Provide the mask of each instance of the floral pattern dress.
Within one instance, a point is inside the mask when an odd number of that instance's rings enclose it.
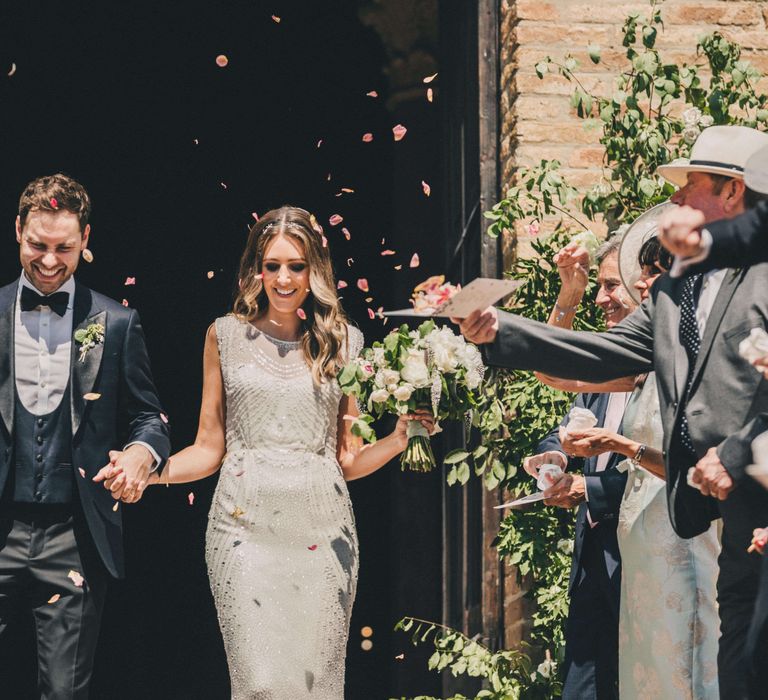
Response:
[[[622,572],[619,638],[620,697],[624,700],[673,698],[681,700],[714,700],[718,698],[717,659],[719,624],[716,600],[717,559],[720,549],[715,522],[707,532],[688,540],[679,538],[672,529],[668,515],[665,482],[627,459],[618,468],[628,470],[627,484],[620,509],[617,535],[622,561]],[[642,388],[633,393],[624,415],[623,432],[627,437],[658,449],[662,447],[662,426],[655,378],[651,373]]]

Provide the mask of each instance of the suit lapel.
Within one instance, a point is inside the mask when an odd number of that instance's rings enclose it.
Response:
[[[743,270],[728,269],[724,278],[706,322],[705,329],[697,357],[692,378],[692,384],[696,381],[706,363],[707,358],[725,313],[735,292],[743,277]]]
[[[15,334],[15,295],[10,292],[12,287],[18,288],[18,282],[14,285],[9,285],[7,297],[0,302],[0,338],[6,338],[6,341],[0,344],[0,417],[9,435],[12,435],[14,418],[15,396],[14,350]]]
[[[73,437],[78,431],[89,402],[84,399],[85,395],[92,391],[100,368],[103,352],[103,343],[98,344],[87,352],[82,361],[80,359],[80,344],[75,341],[74,335],[80,329],[85,329],[92,324],[102,324],[107,330],[107,312],[94,305],[91,290],[77,283],[73,313],[71,371],[71,409],[72,431]]]
[[[682,287],[682,278],[677,281],[676,287],[672,301],[674,302],[673,310],[668,319],[669,325],[669,337],[673,339],[673,364],[676,394],[675,398],[678,402],[684,394],[689,367],[688,358],[684,347],[680,338],[680,294]]]

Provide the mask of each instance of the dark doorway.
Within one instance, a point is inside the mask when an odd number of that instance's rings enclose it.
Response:
[[[403,304],[414,285],[443,266],[439,101],[429,102],[419,76],[417,100],[395,100],[387,65],[393,59],[373,26],[361,23],[361,9],[383,3],[346,0],[302,1],[48,2],[5,2],[0,12],[0,151],[4,160],[0,180],[0,217],[6,234],[0,238],[0,282],[11,282],[19,273],[13,229],[17,198],[26,182],[39,175],[63,170],[85,184],[94,200],[92,248],[96,262],[81,265],[77,277],[86,284],[139,310],[142,317],[159,389],[171,417],[176,450],[193,439],[197,423],[203,338],[209,322],[229,309],[237,264],[252,215],[290,201],[312,210],[326,227],[338,277],[346,281],[345,308],[371,341],[384,335],[380,319],[370,320],[368,310]],[[139,505],[126,509],[129,578],[112,586],[103,626],[92,694],[96,698],[228,698],[227,672],[203,561],[204,531],[215,478],[192,486],[151,491]],[[426,671],[426,651],[408,652],[407,665],[397,659],[407,641],[390,630],[403,613],[441,618],[441,504],[439,473],[420,479],[391,466],[350,487],[361,540],[361,572],[347,660],[348,699],[375,700],[393,695],[438,694],[439,678]],[[21,685],[13,687],[13,698],[31,696],[35,665],[31,645],[2,652]],[[363,625],[374,628],[371,651],[361,649]],[[397,144],[391,130],[400,120],[409,130]],[[370,295],[356,289],[360,277],[368,278]],[[409,268],[413,252],[425,261],[420,268]],[[429,183],[437,196],[426,197],[420,180]],[[345,220],[333,228],[327,222],[337,212]],[[227,67],[216,65],[219,54],[227,57]],[[380,256],[385,248],[396,250],[396,256]]]

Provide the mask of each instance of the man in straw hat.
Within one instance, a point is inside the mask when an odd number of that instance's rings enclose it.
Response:
[[[689,538],[708,530],[711,520],[723,515],[723,543],[718,584],[722,636],[719,644],[718,667],[721,698],[748,698],[744,644],[758,586],[760,564],[746,553],[754,527],[760,526],[768,505],[768,494],[743,475],[751,460],[750,443],[744,436],[753,417],[768,410],[768,386],[748,363],[736,363],[738,343],[751,331],[744,318],[768,319],[768,264],[741,270],[715,270],[703,276],[674,279],[666,275],[656,282],[649,297],[639,309],[615,327],[603,333],[567,331],[491,308],[474,312],[460,322],[461,332],[471,341],[485,344],[486,361],[491,365],[540,371],[565,378],[601,381],[655,370],[664,427],[663,452],[666,466],[668,504],[672,526],[681,537]],[[693,148],[691,160],[660,167],[659,174],[680,186],[672,201],[701,210],[708,222],[737,216],[745,210],[743,172],[749,156],[768,144],[768,135],[746,127],[714,126],[703,131]],[[686,477],[693,466],[691,486]]]

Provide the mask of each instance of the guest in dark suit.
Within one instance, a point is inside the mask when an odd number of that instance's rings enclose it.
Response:
[[[88,256],[90,200],[82,185],[61,174],[37,179],[28,185],[21,196],[16,228],[23,271],[20,279],[0,289],[0,570],[0,635],[5,636],[12,619],[18,615],[33,617],[37,641],[39,694],[45,699],[86,699],[108,577],[123,577],[124,561],[120,504],[138,500],[152,469],[161,467],[169,452],[169,433],[152,380],[144,337],[136,312],[77,283],[73,277],[81,255]],[[109,461],[123,475],[111,493],[93,480]]]
[[[603,699],[618,698],[618,634],[621,569],[616,530],[619,507],[626,481],[626,474],[615,470],[621,455],[607,454],[586,458],[567,458],[561,444],[557,427],[539,443],[535,454],[524,461],[524,469],[534,477],[542,463],[556,464],[565,470],[565,475],[557,485],[549,490],[552,497],[544,502],[563,508],[578,508],[569,588],[570,602],[565,634],[566,646],[563,674],[564,680],[563,698],[573,700],[588,697]],[[620,279],[618,260],[619,236],[608,241],[598,252],[598,290],[595,302],[604,312],[607,326],[613,327],[633,310],[634,306]],[[607,393],[579,394],[572,407],[589,409],[598,420],[598,426],[618,431],[629,393]],[[560,265],[562,287],[550,323],[557,324],[571,318],[583,295],[584,285],[573,281],[574,276],[587,273],[588,264],[577,270],[574,265]],[[566,426],[568,419],[567,415],[559,426]]]
[[[485,356],[491,365],[537,370],[567,378],[601,381],[655,370],[663,423],[669,512],[674,529],[682,537],[689,538],[704,532],[720,511],[724,523],[718,594],[722,635],[720,640],[718,667],[721,699],[748,697],[744,647],[758,589],[759,562],[746,553],[754,528],[761,526],[768,508],[768,494],[744,473],[751,460],[751,438],[755,420],[768,410],[768,387],[758,372],[738,355],[738,346],[754,326],[768,326],[768,265],[763,264],[740,270],[720,270],[703,277],[679,279],[664,276],[656,282],[648,299],[622,323],[602,334],[566,331],[492,309],[474,313],[461,323],[462,332],[471,342],[488,343]],[[743,213],[743,164],[728,160],[738,151],[730,145],[748,136],[743,127],[710,127],[702,135],[718,128],[717,138],[709,140],[714,148],[682,167],[688,181],[674,200],[706,211],[708,222]],[[712,177],[713,166],[725,171],[730,165],[732,176],[723,183]],[[698,489],[687,485],[688,470],[695,466],[692,477]],[[757,151],[768,134],[752,139]],[[664,177],[672,176],[667,165]],[[748,158],[743,147],[737,152]]]

